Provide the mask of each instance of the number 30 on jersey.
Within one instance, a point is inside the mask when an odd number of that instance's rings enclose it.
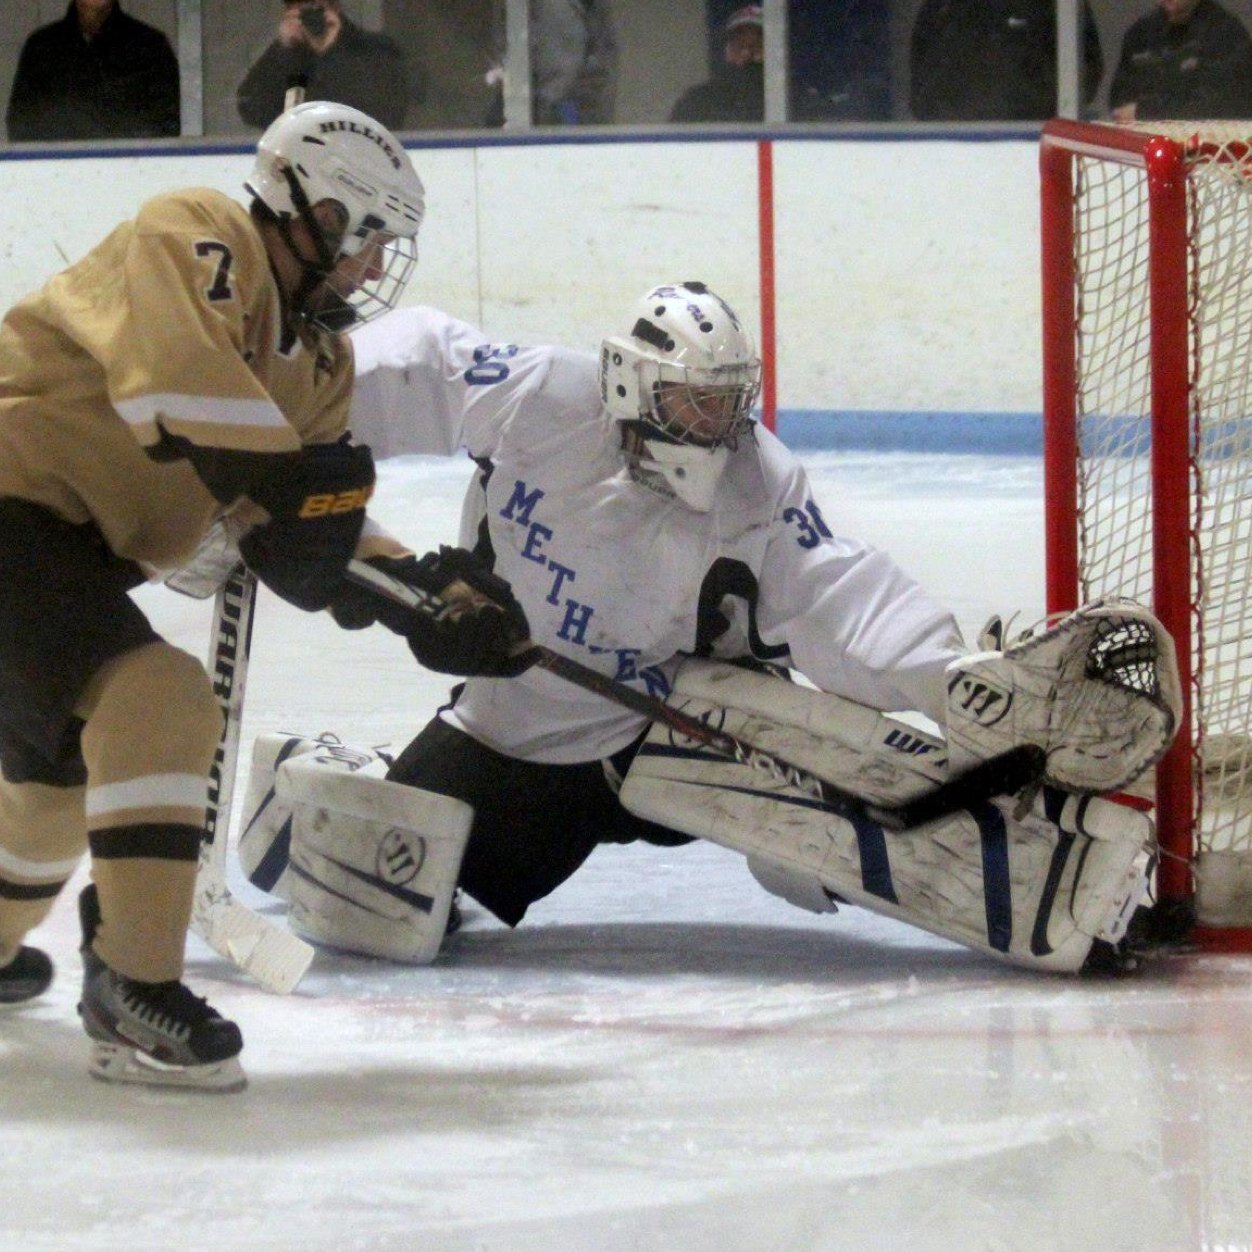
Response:
[[[809,499],[802,508],[792,506],[783,512],[783,520],[798,528],[797,544],[804,549],[811,549],[817,547],[823,539],[833,538],[833,534],[825,522],[815,502]]]

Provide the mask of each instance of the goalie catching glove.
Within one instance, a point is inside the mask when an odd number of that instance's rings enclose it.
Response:
[[[371,589],[344,582],[330,607],[337,624],[347,629],[360,629],[378,622],[405,638],[418,663],[435,672],[463,676],[512,677],[527,669],[533,658],[522,647],[529,638],[529,624],[508,583],[488,569],[468,550],[444,546],[423,557],[372,557],[367,563],[420,594],[427,607],[414,607],[398,604]]]
[[[1122,789],[1155,763],[1169,747],[1179,721],[1183,702],[1173,643],[1166,629],[1148,610],[1128,600],[1108,599],[1080,608],[1037,636],[1028,632],[1002,652],[985,652],[960,659],[948,667],[947,736],[951,769],[956,774],[987,758],[1022,744],[1036,744],[1047,752],[1046,782],[1075,793],[1107,793]]]

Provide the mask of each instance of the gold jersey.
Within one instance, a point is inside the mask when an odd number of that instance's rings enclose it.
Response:
[[[303,445],[334,441],[345,431],[353,368],[348,338],[307,329],[296,336],[285,329],[280,297],[261,235],[244,207],[215,190],[197,189],[156,196],[83,258],[13,307],[0,326],[0,494],[38,502],[72,523],[95,521],[113,552],[154,569],[171,569],[190,559],[209,527],[232,501],[216,500],[186,459],[169,459],[170,448],[190,444],[214,453],[239,470],[240,488],[273,454],[297,452]]]

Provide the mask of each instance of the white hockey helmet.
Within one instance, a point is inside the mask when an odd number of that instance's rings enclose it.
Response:
[[[730,455],[752,425],[751,413],[760,388],[761,364],[751,337],[731,308],[702,282],[687,282],[653,288],[637,304],[630,336],[606,338],[602,344],[600,377],[602,398],[609,414],[625,426],[624,447],[629,468],[639,481],[677,497],[696,511],[708,511]]]
[[[244,188],[266,207],[287,233],[294,219],[305,221],[318,248],[319,264],[307,269],[305,300],[316,285],[327,281],[339,298],[331,307],[308,312],[308,319],[338,331],[353,323],[366,321],[395,306],[416,262],[416,237],[424,216],[424,186],[402,145],[390,131],[361,111],[330,101],[310,101],[287,110],[272,123],[258,141],[256,161]],[[311,207],[326,199],[341,205],[344,217],[342,235],[329,240],[313,219]],[[346,257],[359,259],[359,268],[343,263]]]

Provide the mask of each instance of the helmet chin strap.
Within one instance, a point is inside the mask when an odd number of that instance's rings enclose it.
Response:
[[[301,279],[290,299],[292,310],[297,316],[307,319],[309,315],[306,306],[314,291],[324,283],[335,266],[338,257],[331,250],[302,185],[290,164],[283,163],[281,172],[288,185],[291,201],[313,242],[318,259],[316,264],[309,262],[298,247],[291,228],[292,218],[280,215],[277,220],[280,233],[286,247],[301,269]],[[344,317],[344,326],[351,325],[351,319]]]

